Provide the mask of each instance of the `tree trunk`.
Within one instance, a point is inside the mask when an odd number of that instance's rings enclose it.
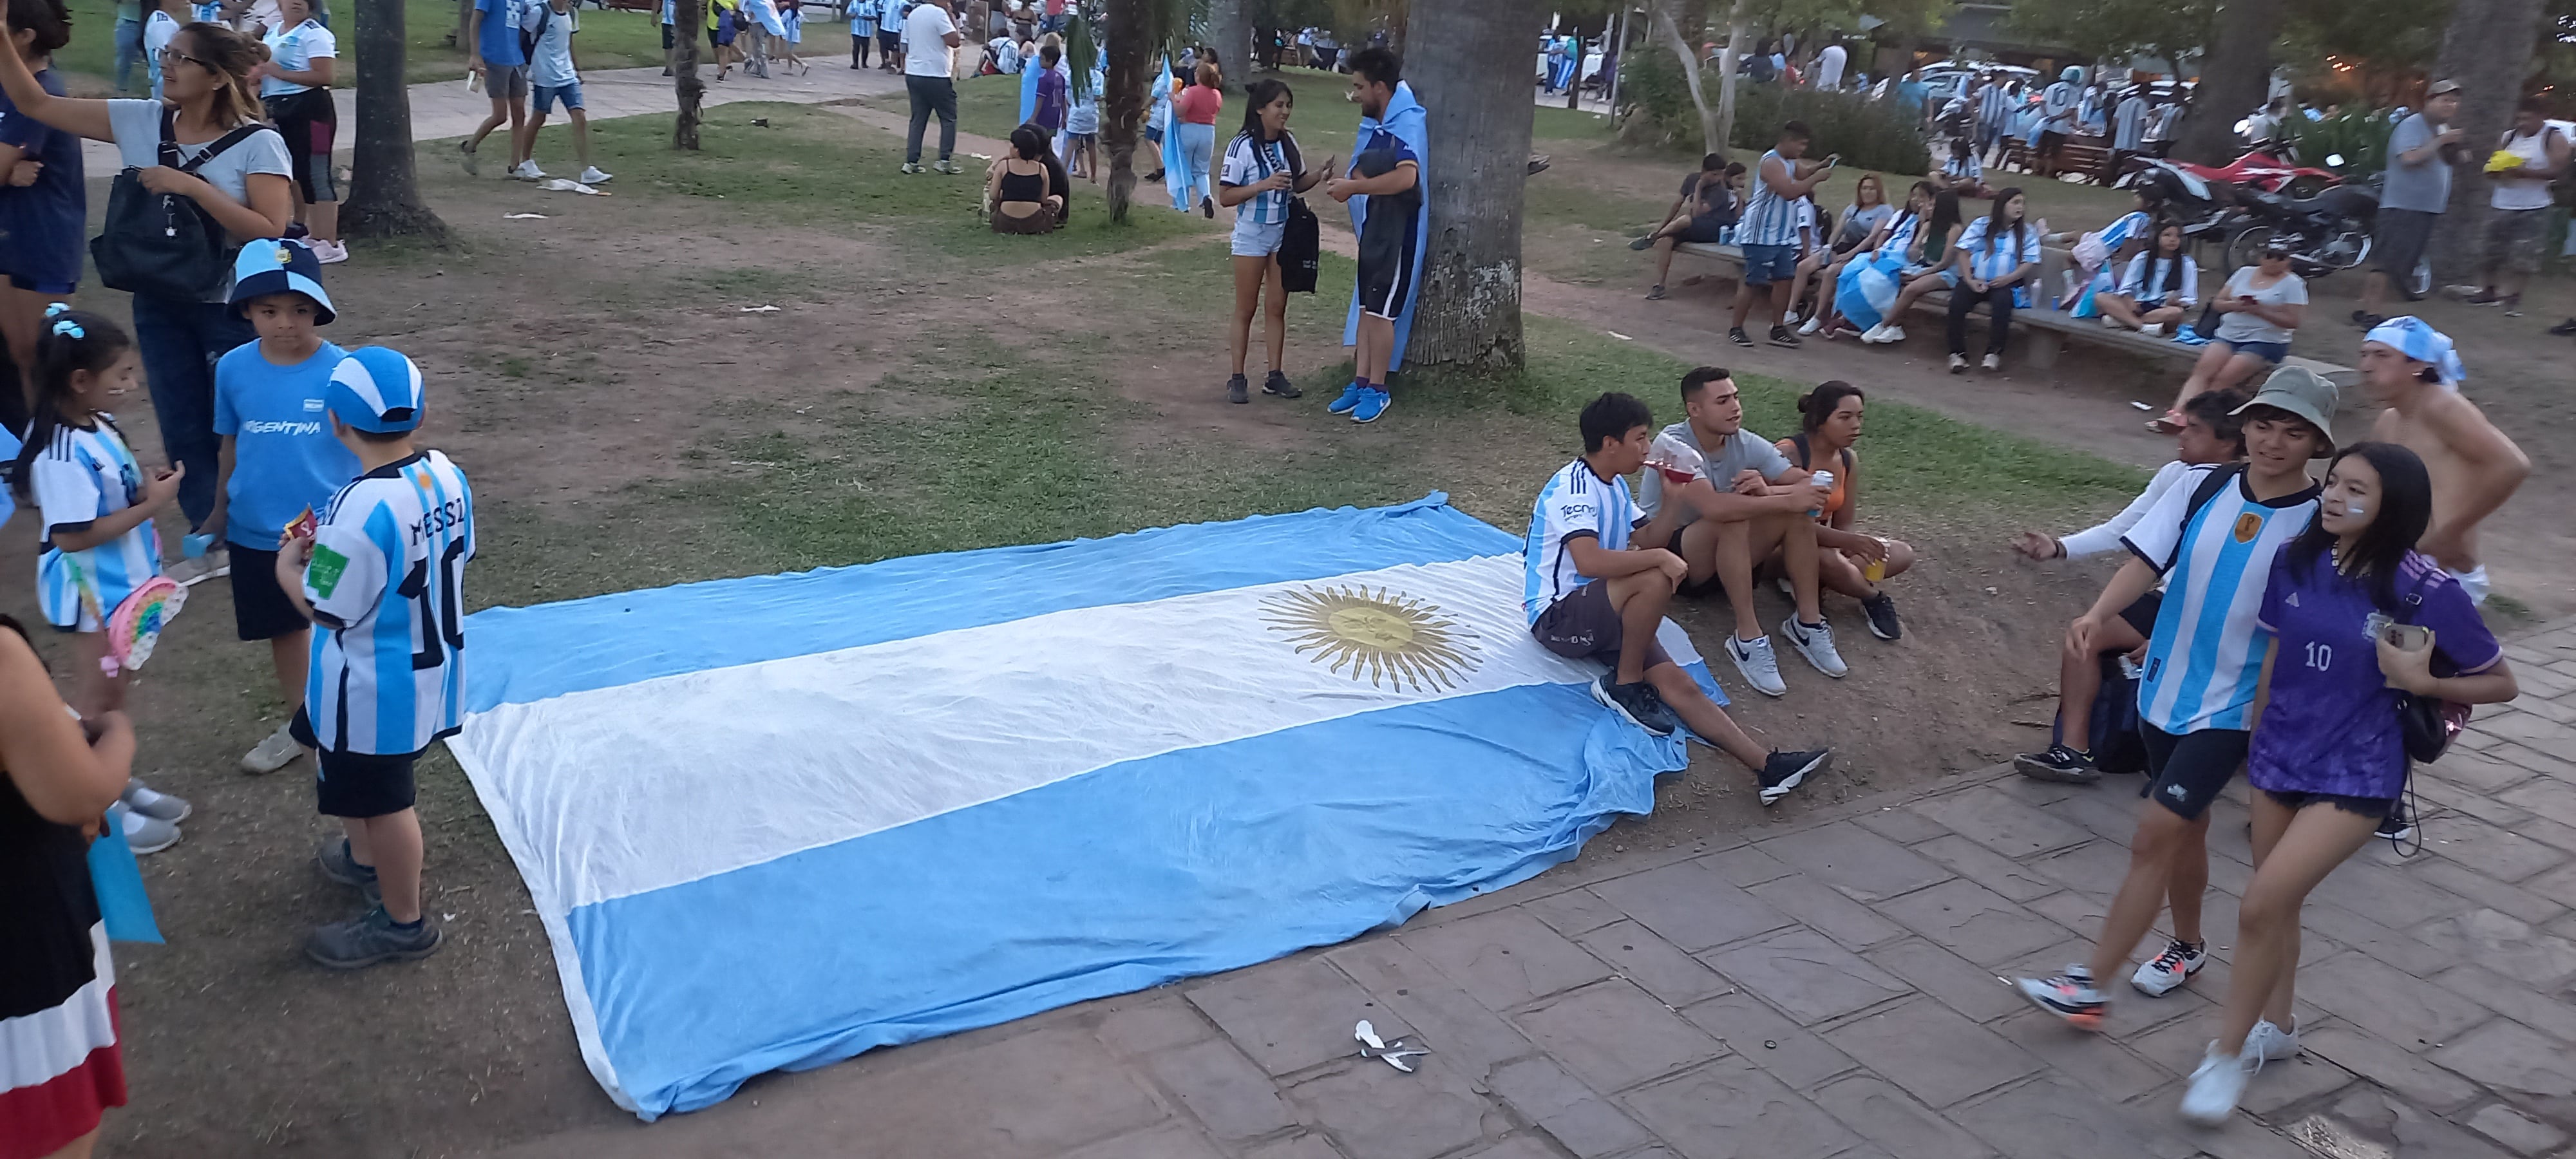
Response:
[[[705,85],[698,72],[700,47],[704,42],[706,0],[677,0],[675,7],[675,33],[672,66],[677,106],[674,122],[673,147],[694,152],[700,148],[700,126]]]
[[[2429,251],[2438,283],[2477,283],[2482,238],[2489,211],[2490,184],[2479,175],[2484,161],[2511,123],[2528,75],[2544,6],[2541,0],[2457,0],[2443,38],[2434,77],[2457,79],[2463,86],[2459,110],[2452,124],[2462,130],[2464,165],[2455,167],[2448,209],[2437,223]]]
[[[399,235],[423,236],[443,244],[449,232],[441,219],[423,203],[418,188],[404,65],[406,38],[404,0],[359,0],[354,16],[357,21],[355,51],[358,74],[352,186],[349,201],[341,212],[341,226],[349,236],[378,238]]]
[[[1721,151],[1725,143],[1725,132],[1720,123],[1720,112],[1711,108],[1706,98],[1698,50],[1682,32],[1671,11],[1674,0],[1658,0],[1652,10],[1656,30],[1663,35],[1670,50],[1674,52],[1682,68],[1688,91],[1701,122],[1704,152]]]
[[[1743,44],[1749,34],[1746,0],[1734,0],[1729,19],[1728,35],[1720,65],[1720,99],[1715,141],[1710,147],[1712,151],[1723,151],[1730,146],[1736,110],[1736,95],[1740,72],[1739,65]]]
[[[2266,102],[2272,65],[2272,46],[2279,36],[2284,6],[2275,0],[2230,0],[2219,11],[2214,44],[2176,140],[2174,152],[2179,159],[2210,165],[2225,165],[2238,154],[2235,124]]]
[[[1250,51],[1251,33],[1247,21],[1246,0],[1212,0],[1208,9],[1209,46],[1216,50],[1222,74],[1238,92],[1249,82],[1256,67]]]
[[[1408,61],[1409,80],[1427,112],[1426,198],[1431,226],[1417,306],[1405,356],[1407,370],[1484,378],[1517,373],[1525,363],[1521,309],[1521,246],[1523,199],[1534,109],[1522,68],[1493,65],[1527,58],[1528,30],[1540,24],[1539,0],[1415,0],[1409,27],[1421,34]]]
[[[1154,56],[1157,46],[1147,7],[1156,0],[1110,0],[1103,29],[1107,44],[1102,134],[1108,165],[1108,177],[1104,194],[1111,221],[1126,223],[1138,179],[1134,163],[1150,102]]]

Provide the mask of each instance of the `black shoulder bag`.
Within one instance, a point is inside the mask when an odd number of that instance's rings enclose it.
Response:
[[[2398,697],[2398,713],[2403,746],[2409,759],[2414,762],[2428,764],[2442,757],[2471,718],[2470,705],[2433,697],[2402,693]],[[2399,617],[2399,623],[2412,623],[2415,613],[2423,604],[2420,584],[2403,598],[2404,614]]]
[[[1317,290],[1320,268],[1320,222],[1318,217],[1292,189],[1281,244],[1276,256],[1281,272],[1283,290],[1293,293],[1313,293]],[[1302,179],[1302,158],[1292,136],[1282,141],[1293,179]]]
[[[105,286],[139,295],[176,300],[205,300],[221,289],[229,275],[233,250],[224,227],[190,197],[152,192],[141,183],[139,170],[128,166],[114,179],[102,231],[91,243],[91,254]],[[268,126],[257,122],[241,125],[209,145],[195,160],[182,164],[173,138],[176,109],[164,109],[160,126],[159,162],[192,176],[202,165]]]

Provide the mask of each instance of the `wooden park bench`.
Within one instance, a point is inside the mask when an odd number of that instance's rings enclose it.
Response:
[[[2135,355],[2187,364],[2197,359],[2201,348],[2122,329],[2106,328],[2098,318],[2078,318],[2045,306],[2014,311],[2014,326],[2027,329],[2027,340],[2020,345],[2022,361],[2035,370],[2049,370],[2069,341],[2116,349]],[[1740,247],[1730,243],[1682,243],[1675,251],[1718,264],[1732,276],[1740,279],[1743,262]],[[2358,383],[2357,370],[2293,355],[2284,364],[2304,366],[2347,390]],[[2065,249],[2044,246],[2037,294],[2044,287],[2058,285],[2069,258]],[[1947,316],[1947,289],[1927,292],[1915,303],[1916,312]]]

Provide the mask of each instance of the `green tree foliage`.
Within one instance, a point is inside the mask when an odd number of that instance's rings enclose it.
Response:
[[[2034,40],[2067,47],[2091,59],[2120,59],[2135,54],[2153,55],[2171,61],[2202,51],[2213,39],[2218,0],[2013,0],[2006,24],[2016,33]]]
[[[1730,155],[1743,153],[1747,161],[1772,145],[1780,124],[1791,119],[1805,121],[1813,133],[1815,153],[1840,152],[1846,163],[1865,169],[1916,175],[1928,170],[1928,155],[1913,119],[1899,113],[1889,104],[1846,93],[1827,93],[1747,83],[1739,88],[1737,116],[1728,149]],[[1632,52],[1622,61],[1622,101],[1633,99],[1636,112],[1625,131],[1651,139],[1683,143],[1696,153],[1701,139],[1699,122],[1676,63],[1669,52]]]

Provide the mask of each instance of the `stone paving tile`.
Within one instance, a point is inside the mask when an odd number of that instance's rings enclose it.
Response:
[[[1795,915],[1804,925],[1821,932],[1848,948],[1863,949],[1906,936],[1907,932],[1860,903],[1804,874],[1796,874],[1748,888],[1748,892],[1783,912]]]
[[[1291,1127],[1296,1119],[1281,1101],[1271,1080],[1229,1041],[1212,1040],[1146,1056],[1141,1065],[1215,1137],[1225,1140],[1248,1140]]]
[[[1325,958],[1355,981],[1448,1062],[1471,1077],[1481,1075],[1493,1064],[1528,1054],[1535,1048],[1502,1018],[1480,1004],[1412,950],[1392,938],[1374,937],[1350,944],[1328,953]],[[1348,1030],[1358,1015],[1346,1014],[1339,1017],[1340,1041],[1334,1046],[1345,1054],[1356,1052]]]
[[[900,1155],[970,1154],[998,1159],[1038,1159],[1154,1126],[1171,1117],[1157,1099],[1099,1043],[1077,1027],[1055,1026],[989,1040],[964,1050],[925,1055],[925,1062],[893,1066],[832,1097],[833,1111],[845,1121],[867,1123],[870,1145]],[[733,1140],[748,1153],[777,1152],[756,1138]],[[978,1097],[960,1100],[958,1092],[972,1090]]]
[[[2464,995],[2510,1018],[2571,1044],[2576,1044],[2576,1003],[2566,991],[2544,994],[2497,975],[2476,964],[2462,965],[2433,978],[2434,984],[2451,993]]]
[[[1936,1114],[1882,1079],[1871,1075],[1859,1075],[1837,1081],[1815,1092],[1814,1101],[1843,1124],[1873,1142],[1914,1159],[1987,1159],[1995,1154],[1992,1148]]]
[[[1622,920],[1625,915],[1587,888],[1575,888],[1523,903],[1522,908],[1561,934],[1572,937]]]
[[[1409,1034],[1413,1028],[1393,1011],[1380,1004],[1322,958],[1296,956],[1220,975],[1187,989],[1185,996],[1272,1076],[1288,1074],[1355,1053],[1351,1027],[1358,1019],[1369,1019],[1386,1038]]]
[[[1093,1030],[1094,1036],[1116,1053],[1130,1058],[1213,1038],[1219,1031],[1176,992],[1168,992],[1147,1002],[1114,1010],[1103,1016]]]
[[[2506,805],[2550,818],[2567,824],[2576,825],[2576,784],[2551,778],[2536,778],[2518,787],[2499,794],[2497,799]]]
[[[1103,1141],[1059,1155],[1058,1159],[1225,1159],[1225,1153],[1195,1130],[1181,1124],[1167,1123],[1139,1133]]]
[[[2031,860],[2028,868],[2042,878],[2074,890],[2106,900],[2115,895],[2127,872],[2131,858],[2126,847],[2098,840],[2080,846]]]
[[[1558,1153],[1536,1138],[1528,1135],[1518,1135],[1499,1142],[1492,1147],[1478,1150],[1459,1159],[1557,1159]]]
[[[2183,1159],[2198,1152],[2198,1145],[2178,1135],[2173,1115],[2104,1102],[2071,1077],[2049,1076],[1951,1112],[1950,1118],[2015,1159]]]
[[[2483,821],[2463,817],[2446,822],[2428,834],[2434,839],[2434,850],[2447,858],[2505,881],[2516,882],[2568,863],[2568,853]]]
[[[1729,1057],[1632,1092],[1622,1099],[1639,1118],[1685,1159],[1823,1159],[1861,1143],[1861,1139],[1830,1115],[1795,1094],[1784,1084],[1739,1057]]]
[[[2068,889],[2024,903],[2028,909],[2050,920],[2063,929],[2079,935],[2088,935],[2100,931],[2109,907],[2109,898]],[[2162,937],[2159,931],[2150,937]],[[2166,924],[2160,914],[2159,923]]]
[[[1612,1093],[1724,1053],[1726,1047],[1630,983],[1614,979],[1565,994],[1513,1017],[1513,1021],[1541,1048],[1596,1090]]]
[[[2515,833],[2576,855],[2576,826],[2565,825],[2544,817],[2531,816],[2515,823],[2512,827]]]
[[[2565,1132],[2533,1118],[2517,1109],[2503,1104],[2490,1104],[2467,1116],[2465,1123],[2469,1128],[2523,1155],[2537,1155],[2566,1143],[2569,1137]]]
[[[1735,991],[1686,1007],[1681,1014],[1732,1050],[1797,1089],[1807,1090],[1826,1078],[1852,1070],[1857,1066],[1853,1059],[1747,993]]]
[[[1408,1076],[1376,1062],[1357,1062],[1300,1083],[1286,1091],[1288,1098],[1302,1110],[1307,1120],[1323,1128],[1341,1153],[1351,1159],[1426,1159],[1462,1148],[1508,1129],[1508,1117],[1435,1056],[1416,1060],[1417,1072]]]
[[[1812,1026],[1912,993],[1911,988],[1813,930],[1800,926],[1733,949],[1702,955],[1702,960],[1803,1025]]]
[[[2555,1040],[2509,1020],[2499,1019],[2479,1028],[2432,1052],[2429,1060],[2553,1118],[2576,1120],[2576,1055]]]
[[[2037,1058],[1981,1026],[1930,1000],[1918,999],[1894,1008],[1858,1018],[1823,1033],[1823,1037],[1837,1048],[1864,1062],[1871,1070],[1933,1106],[1945,1107],[2043,1069]]]
[[[1652,1137],[1624,1112],[1564,1071],[1553,1061],[1543,1057],[1523,1060],[1495,1068],[1488,1081],[1491,1091],[1581,1159],[1617,1154],[1650,1143]]]
[[[2044,813],[2083,828],[2097,838],[2125,847],[2136,830],[2141,802],[2138,791],[2143,780],[2135,775],[2108,779],[2091,787],[2069,787],[2077,791],[2062,799],[2039,807]]]
[[[2075,1030],[2053,1014],[2030,1007],[2015,997],[2013,1006],[2022,1012],[1993,1024],[1994,1032],[2047,1063],[2053,1073],[2078,1076],[2087,1088],[2112,1101],[2125,1101],[2172,1082],[2173,1074],[2152,1064],[2109,1036]]]
[[[2420,1156],[2442,1159],[2507,1159],[2510,1153],[2383,1091],[2358,1086],[2334,1102],[2330,1111],[2331,1117],[2357,1129],[2363,1138],[2380,1143],[2404,1159],[2415,1159]]]
[[[2301,1032],[2302,1048],[2361,1076],[2415,1104],[2439,1112],[2454,1109],[2475,1099],[2480,1094],[2474,1085],[2385,1040],[2339,1024]]]
[[[1597,884],[1595,891],[1630,916],[1687,953],[1764,934],[1791,924],[1792,919],[1720,877],[1709,865],[1710,858],[1700,858]]]
[[[1951,877],[1949,872],[1889,840],[1849,822],[1835,822],[1782,838],[1757,843],[1754,847],[1859,901],[1873,902],[1903,894]]]
[[[1935,943],[1980,964],[1996,964],[2066,939],[2071,932],[1966,879],[1956,878],[1878,905],[1880,911]]]
[[[1729,989],[1731,984],[1715,972],[1632,920],[1623,920],[1580,936],[1578,943],[1658,1000],[1677,1008]]]
[[[1524,1005],[1534,1000],[1608,977],[1610,968],[1525,911],[1510,908],[1419,931],[1405,930],[1397,939],[1434,964],[1482,1004],[1499,1011]]]
[[[1953,835],[1950,831],[1918,810],[1907,806],[1890,805],[1855,815],[1851,821],[1897,843],[1911,845],[1922,841]]]
[[[2561,874],[2544,874],[2518,886],[2493,879],[2443,857],[2418,857],[2408,870],[2438,888],[2530,923],[2546,923],[2569,911],[2558,899],[2576,897],[2553,883]],[[2565,873],[2576,873],[2573,866]]]
[[[1786,876],[1792,869],[1758,848],[1749,845],[1712,854],[1696,859],[1731,884],[1741,887],[1747,887]]]
[[[1321,1134],[1306,1134],[1292,1138],[1269,1142],[1252,1147],[1244,1153],[1245,1159],[1345,1159]]]
[[[1991,970],[1984,969],[1921,938],[1912,938],[1870,951],[1864,955],[1869,961],[1974,1021],[1987,1022],[2027,1008],[2027,1004]]]
[[[2501,743],[2483,752],[2454,751],[2432,766],[2427,766],[2424,780],[2482,793],[2494,793],[2530,780],[2536,771],[2510,758],[2504,750],[2530,751],[2508,743]]]
[[[2497,760],[2516,765],[2564,782],[2576,782],[2576,763],[2572,763],[2564,756],[2553,756],[2519,744],[2504,744],[2488,750],[2487,755]]]
[[[2062,884],[1954,833],[1923,842],[1912,847],[1914,852],[2013,901],[2024,902],[2058,891]]]
[[[2005,856],[2019,858],[2074,845],[2091,838],[2089,830],[2007,796],[1989,787],[1927,799],[1915,808],[1976,843]]]
[[[2432,922],[2413,931],[2415,937],[2435,946],[2455,949],[2466,959],[2530,986],[2552,989],[2576,976],[2576,942],[2535,930],[2530,924],[2496,910],[2480,908]]]
[[[2344,954],[2299,972],[2299,993],[2329,1011],[2407,1049],[2418,1050],[2438,1045],[2492,1016],[2479,1004],[2364,955]]]
[[[2318,899],[2313,894],[2302,911],[2303,944],[2321,938],[2342,945],[2416,976],[2429,977],[2459,964],[2463,960],[2455,950],[2438,947],[2391,929],[2353,911]],[[2311,964],[2303,952],[2302,967]]]

